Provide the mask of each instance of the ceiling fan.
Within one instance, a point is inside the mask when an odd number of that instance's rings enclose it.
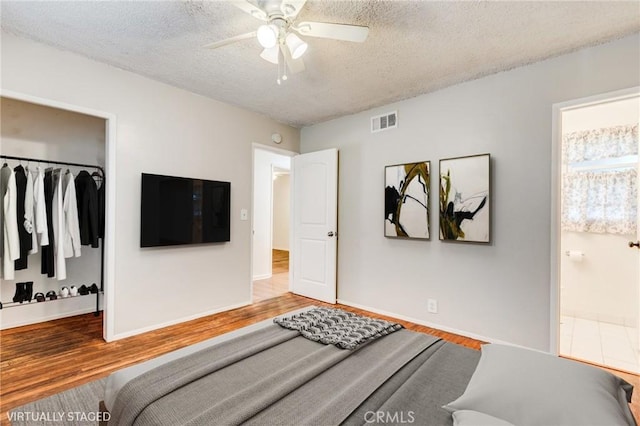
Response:
[[[277,83],[280,84],[288,78],[288,73],[297,73],[306,69],[301,56],[306,52],[308,45],[299,36],[306,36],[333,39],[354,42],[364,42],[368,34],[368,27],[364,26],[307,21],[296,23],[295,21],[300,11],[304,6],[307,0],[234,0],[233,4],[241,10],[264,22],[257,30],[249,33],[243,34],[205,45],[204,47],[214,49],[236,42],[255,37],[264,49],[260,55],[263,59],[274,64],[278,65],[278,72]]]

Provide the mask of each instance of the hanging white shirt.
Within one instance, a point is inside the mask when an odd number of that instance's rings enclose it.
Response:
[[[65,225],[64,248],[64,256],[67,258],[81,256],[81,248],[80,233],[77,202],[74,178],[72,172],[68,171],[62,178],[63,200],[63,208]]]
[[[58,280],[62,280],[66,279],[66,262],[64,254],[64,240],[66,232],[65,227],[65,221],[63,207],[63,196],[62,183],[63,177],[60,169],[54,169],[52,175],[53,189],[52,208],[52,222],[54,237],[55,276]]]
[[[49,245],[48,232],[48,227],[46,213],[46,206],[44,190],[44,172],[42,168],[38,166],[37,173],[34,180],[34,190],[33,194],[34,202],[34,214],[35,232],[39,241],[40,247],[47,246]],[[36,251],[32,252],[37,253],[37,244],[33,244]]]
[[[0,197],[2,200],[2,234],[2,264],[3,279],[12,281],[15,277],[15,262],[20,256],[20,244],[18,232],[17,217],[17,191],[15,177],[15,173],[8,167],[3,167],[0,170]]]
[[[38,252],[36,230],[35,232],[34,215],[34,182],[33,177],[28,167],[24,170],[27,178],[25,197],[24,229],[32,236],[32,248],[28,252],[28,254],[33,254]]]

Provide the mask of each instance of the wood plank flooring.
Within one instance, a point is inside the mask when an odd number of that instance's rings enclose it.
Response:
[[[312,305],[327,305],[318,301],[287,293],[249,306],[202,318],[109,343],[102,340],[102,318],[89,314],[0,331],[0,402],[1,424],[9,425],[7,412],[16,407],[106,376],[114,371],[207,339],[289,311]],[[398,321],[408,329],[438,336],[446,340],[478,350],[482,342],[431,328],[379,315],[342,305],[334,305],[345,310]],[[640,392],[635,392],[632,409],[636,418],[640,418]],[[638,376],[614,372],[629,381],[640,390],[640,381]]]
[[[289,292],[289,272],[282,272],[284,273],[274,274],[269,278],[261,280],[257,280],[253,282],[253,302],[255,303],[275,297],[278,297],[288,292]]]
[[[289,291],[289,252],[287,251],[274,249],[272,252],[272,277],[261,280],[257,280],[253,282],[253,301],[254,303],[275,297],[281,296]]]
[[[274,249],[272,251],[272,273],[277,274],[289,271],[289,251]]]

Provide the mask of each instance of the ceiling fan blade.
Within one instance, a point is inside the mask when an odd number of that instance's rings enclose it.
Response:
[[[266,12],[247,0],[233,0],[232,3],[235,6],[246,13],[254,17],[263,21],[268,21],[268,16]]]
[[[281,10],[285,17],[292,20],[298,15],[300,11],[304,6],[307,0],[283,0],[281,6]]]
[[[291,74],[295,74],[305,70],[304,60],[303,62],[302,58],[293,59],[289,50],[286,45],[281,45],[281,51],[284,57],[284,61],[287,67]]]
[[[355,42],[364,42],[368,35],[369,29],[365,26],[361,26],[341,24],[314,22],[302,22],[295,26],[294,30],[303,36],[307,36],[334,39]]]
[[[256,31],[236,36],[219,41],[207,44],[203,46],[203,48],[214,49],[230,44],[247,39],[254,37],[256,37]]]

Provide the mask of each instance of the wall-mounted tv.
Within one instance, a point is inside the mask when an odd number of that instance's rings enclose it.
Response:
[[[142,173],[140,247],[150,247],[225,242],[230,241],[230,182],[225,182]]]

